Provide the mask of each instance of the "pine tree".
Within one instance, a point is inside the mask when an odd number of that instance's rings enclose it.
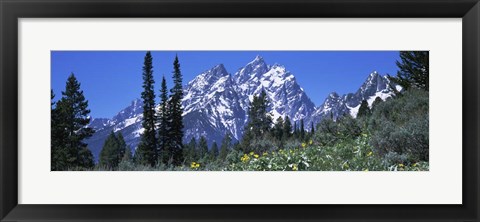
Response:
[[[65,170],[68,166],[67,159],[66,141],[64,141],[67,137],[66,131],[64,129],[61,123],[61,119],[60,118],[58,109],[56,109],[56,103],[53,101],[55,97],[53,90],[51,90],[51,171],[61,170]]]
[[[174,68],[173,75],[173,81],[174,85],[172,89],[170,90],[171,92],[169,103],[169,122],[170,120],[169,138],[170,142],[168,146],[171,150],[170,154],[172,158],[174,165],[180,165],[183,161],[183,126],[184,128],[182,115],[183,113],[182,103],[183,93],[182,76],[180,68],[180,64],[177,56],[176,56],[173,64]]]
[[[315,130],[313,120],[311,123],[311,128],[310,132],[311,136],[313,136],[315,132]]]
[[[168,148],[168,144],[170,144],[169,137],[169,131],[170,127],[168,117],[169,119],[168,108],[168,94],[166,81],[165,77],[162,77],[161,87],[160,94],[160,107],[158,117],[158,144],[157,150],[158,156],[158,160],[166,164],[167,164],[170,158],[171,154]]]
[[[220,150],[219,155],[219,159],[223,161],[227,159],[226,158],[228,154],[231,147],[231,141],[232,141],[231,137],[229,133],[226,133],[226,134],[222,141]]]
[[[301,119],[300,124],[300,139],[303,139],[301,140],[305,139],[305,132],[304,121],[305,120]]]
[[[373,109],[381,103],[384,101],[379,97],[376,97],[373,103],[372,104],[371,109],[373,112]]]
[[[122,134],[119,132],[116,137],[120,148],[119,149],[119,161],[123,160],[121,159],[130,160],[132,156],[130,148],[126,143]]]
[[[93,167],[93,156],[83,141],[93,135],[94,131],[91,127],[87,127],[90,122],[88,103],[84,96],[79,83],[73,73],[67,79],[65,91],[62,94],[62,98],[57,102],[54,113],[55,128],[52,137],[54,137],[56,141],[59,150],[55,154],[64,156],[56,158],[54,161],[61,160],[65,160],[65,166],[57,170],[65,170],[69,168],[89,168]]]
[[[288,139],[289,138],[291,137],[292,129],[291,121],[290,120],[289,116],[286,116],[285,119],[283,129],[283,136]]]
[[[253,140],[263,137],[269,133],[271,128],[272,120],[271,114],[267,111],[270,105],[265,91],[262,91],[259,96],[254,96],[249,108],[248,113],[248,121],[245,127],[244,135],[242,141],[242,148],[244,152],[250,152],[253,148],[249,146]]]
[[[196,161],[197,161],[198,157],[197,156],[197,145],[196,140],[193,136],[192,138],[185,148],[184,151],[185,152],[184,154],[186,163],[190,163]]]
[[[400,70],[397,73],[396,77],[387,76],[389,79],[398,84],[407,90],[412,87],[422,89],[428,91],[429,89],[429,51],[401,51],[400,54],[401,61],[397,61],[396,64]],[[392,87],[394,90],[396,88]]]
[[[156,143],[155,120],[155,102],[154,83],[153,72],[152,57],[150,52],[148,51],[144,57],[143,74],[142,73],[143,81],[143,91],[141,94],[143,101],[143,117],[142,124],[144,131],[141,136],[141,140],[136,152],[136,158],[139,164],[154,166],[156,163],[156,151],[157,147]]]
[[[369,115],[370,114],[370,110],[368,106],[368,104],[366,100],[362,100],[361,104],[358,111],[357,117],[365,117]]]
[[[199,149],[198,158],[201,159],[207,157],[208,153],[208,146],[206,138],[203,136],[201,136],[199,142]]]
[[[216,160],[219,154],[219,151],[217,143],[214,141],[209,152],[210,157],[210,161],[212,162]]]
[[[293,136],[294,138],[298,138],[298,133],[299,135],[297,125],[296,121],[294,121]]]
[[[118,165],[121,161],[125,154],[127,147],[122,135],[119,132],[118,136],[116,136],[113,131],[112,131],[105,141],[105,142],[102,149],[100,153],[99,162],[100,165],[107,168],[108,169],[112,170],[118,167]]]
[[[282,116],[278,117],[274,126],[273,133],[274,138],[275,138],[279,141],[281,141],[283,138],[283,132],[284,122]]]

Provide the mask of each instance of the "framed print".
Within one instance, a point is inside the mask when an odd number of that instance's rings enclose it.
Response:
[[[478,109],[479,1],[321,1],[174,1],[40,1],[1,1],[1,85],[0,140],[1,160],[0,213],[2,221],[94,220],[163,221],[185,220],[254,221],[264,220],[285,221],[297,220],[340,221],[380,220],[395,221],[478,221],[478,161]]]

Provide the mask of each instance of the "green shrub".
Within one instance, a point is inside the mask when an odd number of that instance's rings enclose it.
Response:
[[[378,154],[383,155],[390,153],[396,153],[400,155],[407,155],[410,162],[429,161],[429,123],[428,108],[429,104],[428,99],[428,92],[416,89],[412,89],[393,99],[389,100],[377,105],[369,121],[369,130],[372,134],[371,144],[375,149]]]

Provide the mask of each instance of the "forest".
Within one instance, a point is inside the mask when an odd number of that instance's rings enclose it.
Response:
[[[150,52],[146,52],[141,75],[143,81],[141,97],[143,101],[143,112],[141,141],[134,151],[126,144],[123,135],[112,131],[105,141],[97,162],[84,141],[93,135],[94,130],[88,126],[91,120],[88,102],[83,93],[80,83],[73,73],[69,76],[59,99],[55,101],[56,94],[51,90],[51,171],[58,171],[422,171],[429,170],[429,51],[402,51],[396,64],[399,69],[395,76],[388,76],[394,95],[384,101],[378,96],[370,107],[364,99],[355,118],[348,114],[336,118],[332,115],[321,120],[318,124],[305,126],[303,120],[292,122],[289,116],[273,119],[269,110],[270,102],[264,91],[253,97],[248,109],[248,119],[242,138],[238,141],[234,141],[228,132],[219,144],[207,141],[206,137],[193,138],[185,144],[182,119],[183,79],[178,56],[174,57],[172,77],[173,85],[169,90],[164,76],[162,77],[158,97],[160,102],[156,104],[155,82],[153,73],[152,56]],[[395,85],[401,86],[400,91]]]

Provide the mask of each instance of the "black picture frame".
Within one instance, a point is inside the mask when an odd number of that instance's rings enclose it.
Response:
[[[0,80],[0,221],[187,221],[364,221],[479,221],[479,188],[479,105],[478,98],[480,50],[480,5],[477,0],[299,0],[169,0],[120,0],[116,1],[102,0],[0,0],[0,43],[1,47],[0,62],[1,71]],[[18,18],[76,18],[180,17],[206,17],[223,18],[230,17],[275,18],[281,17],[292,18],[330,17],[389,18],[462,18],[463,64],[462,82],[463,164],[463,205],[457,205],[28,205],[18,204],[18,99]]]

